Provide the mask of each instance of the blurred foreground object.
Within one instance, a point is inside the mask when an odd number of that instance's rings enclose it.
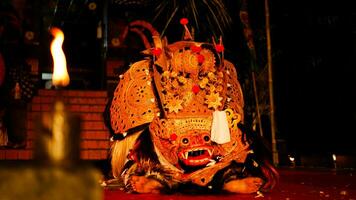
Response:
[[[34,158],[35,162],[18,164],[18,162],[6,163],[0,167],[0,180],[1,178],[0,189],[1,199],[14,199],[40,200],[44,199],[59,200],[76,200],[81,199],[92,200],[102,199],[102,190],[99,183],[101,176],[98,170],[84,163],[80,163],[79,157],[80,144],[79,146],[81,120],[79,116],[69,113],[65,107],[62,90],[56,90],[56,96],[55,101],[50,112],[44,112],[36,119]],[[53,83],[57,88],[66,87],[69,83],[69,77],[66,68],[64,52],[59,49],[54,50],[51,48],[52,51],[56,51],[60,58],[59,60],[54,54],[54,63],[59,73],[53,73]],[[53,35],[54,31],[60,33],[61,39],[58,43],[56,38],[53,43],[60,49],[64,38],[63,33],[58,29],[51,29]]]
[[[48,113],[42,113],[41,117],[37,120],[34,156],[34,161],[25,162],[17,161],[11,161],[0,165],[0,180],[1,178],[0,189],[1,199],[16,199],[39,200],[46,199],[71,200],[84,199],[93,200],[102,199],[103,192],[98,181],[100,180],[101,174],[97,169],[79,160],[80,118],[66,111],[63,101],[56,101],[53,107],[53,111]]]

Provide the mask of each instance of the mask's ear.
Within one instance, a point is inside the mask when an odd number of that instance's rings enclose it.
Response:
[[[148,59],[134,63],[121,77],[118,85],[115,90],[110,109],[111,126],[115,135],[121,135],[125,137],[128,134],[130,134],[131,130],[140,129],[152,121],[155,115],[159,112],[156,101],[153,88],[153,84],[150,71],[149,71],[151,62]]]

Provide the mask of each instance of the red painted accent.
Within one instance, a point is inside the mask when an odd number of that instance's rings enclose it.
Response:
[[[187,22],[189,22],[187,18],[181,18],[180,23],[180,24],[185,25],[189,23]]]
[[[215,47],[216,51],[219,53],[223,52],[224,50],[224,46],[220,44],[217,44]]]
[[[158,56],[162,53],[162,49],[160,48],[155,48],[152,50],[152,54],[156,56]]]
[[[170,136],[170,140],[173,141],[175,141],[177,139],[177,135],[174,133],[173,132]]]
[[[205,58],[204,56],[199,54],[198,56],[197,54],[198,63],[201,64],[204,62]]]
[[[190,47],[193,52],[195,53],[199,53],[200,52],[202,48],[199,46],[193,45]]]
[[[193,84],[192,91],[195,95],[196,94],[200,91],[200,87],[196,84],[194,86]]]

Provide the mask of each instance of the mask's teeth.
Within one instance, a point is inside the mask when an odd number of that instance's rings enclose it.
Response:
[[[187,159],[188,159],[188,153],[190,152],[185,152],[184,154],[184,158]]]
[[[208,150],[209,156],[212,156],[212,150],[208,149],[207,152]]]

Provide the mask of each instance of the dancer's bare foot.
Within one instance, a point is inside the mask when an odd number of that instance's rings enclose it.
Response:
[[[134,191],[140,193],[159,193],[161,188],[163,187],[162,184],[157,181],[156,180],[147,178],[143,176],[135,176],[135,175],[131,177],[131,185]]]
[[[224,184],[223,189],[226,191],[233,193],[237,193],[248,194],[257,192],[263,183],[263,181],[261,178],[255,177],[248,177],[246,178],[233,180],[228,182]]]

